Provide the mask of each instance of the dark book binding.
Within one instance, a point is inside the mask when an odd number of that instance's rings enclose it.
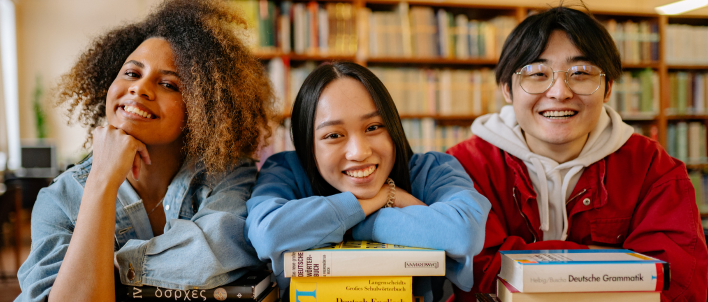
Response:
[[[117,285],[116,292],[117,301],[165,301],[169,300],[192,301],[259,301],[272,291],[273,287],[278,287],[270,283],[271,271],[250,271],[243,276],[231,283],[211,289],[198,289],[180,290],[149,286],[137,286]]]

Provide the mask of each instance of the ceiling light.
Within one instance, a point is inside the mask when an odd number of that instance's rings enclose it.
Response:
[[[661,6],[654,8],[658,13],[664,15],[675,15],[679,14],[706,6],[708,6],[708,0],[684,0],[680,1]]]

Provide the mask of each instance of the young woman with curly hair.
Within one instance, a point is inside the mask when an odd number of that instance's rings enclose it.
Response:
[[[256,178],[256,169],[251,158],[261,138],[271,135],[267,124],[271,111],[273,96],[267,76],[236,34],[235,26],[245,26],[246,22],[234,8],[221,1],[169,0],[143,21],[115,29],[96,39],[68,74],[63,76],[55,94],[58,104],[68,107],[68,116],[88,127],[87,147],[92,145],[92,155],[58,177],[53,184],[39,193],[32,215],[32,251],[18,273],[22,292],[17,301],[114,301],[114,271],[122,283],[135,286],[148,285],[179,289],[211,288],[234,280],[244,274],[244,268],[261,264],[243,233],[246,214],[246,202]]]

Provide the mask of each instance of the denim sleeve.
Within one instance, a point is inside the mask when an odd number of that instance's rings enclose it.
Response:
[[[412,195],[430,206],[410,206],[403,208],[384,208],[371,215],[363,222],[353,229],[353,235],[355,240],[369,240],[418,247],[441,249],[446,251],[446,277],[461,289],[470,290],[473,284],[472,260],[474,255],[478,254],[483,248],[486,219],[491,206],[488,200],[474,189],[473,183],[457,160],[452,156],[436,152],[425,153],[412,156],[410,164]]]
[[[177,289],[212,288],[233,281],[245,273],[241,268],[256,266],[261,264],[257,257],[254,249],[246,241],[244,230],[246,211],[246,202],[256,177],[257,170],[251,161],[247,166],[238,167],[213,188],[211,192],[198,206],[198,212],[190,219],[172,219],[167,222],[164,233],[149,240],[129,240],[117,253],[121,282],[130,285],[139,285],[144,284]],[[134,280],[128,280],[127,274],[132,265],[134,272]]]
[[[67,250],[73,233],[76,217],[72,217],[73,213],[78,213],[79,201],[75,205],[59,202],[58,199],[66,198],[62,184],[56,184],[40,191],[32,211],[31,224],[31,230],[32,244],[30,254],[19,270],[17,274],[22,292],[15,301],[30,302],[45,301],[56,279],[58,272]],[[70,209],[74,205],[76,209]]]
[[[260,259],[266,261],[271,260],[274,273],[277,277],[282,289],[286,288],[287,281],[283,274],[283,253],[291,251],[299,251],[321,246],[330,243],[341,242],[346,231],[364,219],[365,215],[354,195],[348,192],[336,194],[328,197],[315,196],[305,197],[299,194],[301,187],[304,176],[293,172],[285,161],[276,161],[272,155],[260,171],[260,175],[252,196],[247,204],[249,212],[246,227],[248,237],[258,253]]]

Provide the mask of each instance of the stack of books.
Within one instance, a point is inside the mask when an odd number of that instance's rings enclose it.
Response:
[[[140,301],[147,302],[174,301],[214,301],[263,302],[274,302],[279,301],[279,290],[277,284],[271,281],[272,271],[263,269],[248,272],[237,280],[228,284],[211,289],[196,289],[184,290],[172,289],[150,286],[131,286],[120,284],[116,285],[116,302],[122,302]]]
[[[291,278],[290,289],[290,301],[392,301],[409,302],[413,301],[412,276],[445,276],[445,251],[439,250],[416,248],[382,243],[363,241],[347,241],[327,247],[304,251],[284,253],[284,276]]]
[[[542,250],[520,251],[500,251],[502,258],[501,271],[497,280],[497,296],[501,302],[542,301],[572,301],[576,302],[591,301],[660,301],[661,291],[668,289],[670,278],[669,264],[660,260],[624,249],[592,250]]]

